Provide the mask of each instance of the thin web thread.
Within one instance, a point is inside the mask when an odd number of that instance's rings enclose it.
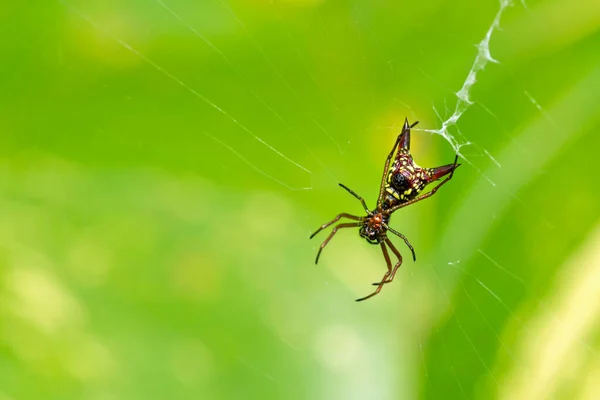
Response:
[[[290,91],[296,99],[300,101],[300,104],[304,104],[304,102],[297,92],[285,78],[281,72],[276,68],[274,64],[267,56],[262,47],[233,9],[223,0],[218,1],[223,5],[239,24],[255,47],[267,64]],[[314,118],[312,118],[314,123],[319,127],[338,149],[339,153],[343,155],[345,151],[333,136]],[[304,109],[305,113],[309,114],[305,107]]]
[[[501,0],[499,8],[491,25],[488,29],[484,37],[477,46],[478,51],[474,61],[460,90],[454,94],[458,99],[453,113],[450,117],[443,121],[440,129],[430,130],[424,130],[424,131],[440,135],[449,142],[457,154],[467,161],[460,151],[461,147],[471,144],[470,142],[461,142],[447,130],[451,127],[455,126],[464,113],[474,102],[470,100],[470,92],[472,88],[477,81],[477,74],[485,68],[489,62],[498,63],[491,55],[490,48],[490,42],[493,32],[499,28],[502,15],[507,8],[512,5],[512,1],[508,0]]]
[[[454,317],[456,321],[459,328],[465,337],[470,346],[481,363],[486,371],[488,376],[494,381],[495,385],[499,388],[499,382],[496,376],[491,369],[480,352],[475,345],[472,339],[465,329],[452,304],[448,293],[444,287],[440,278],[438,274],[432,266],[431,268],[433,272],[439,287],[445,298],[447,305]],[[465,393],[460,381],[452,369],[452,364],[451,369],[454,375],[456,381],[464,395]]]
[[[280,181],[267,174],[262,174],[272,179],[275,182],[282,185],[288,189],[295,190],[308,190],[312,189],[312,172],[300,164],[288,157],[257,135],[222,108],[175,76],[170,72],[146,56],[128,43],[116,36],[110,34],[103,30],[96,21],[65,0],[59,0],[66,8],[87,22],[100,32],[107,36],[151,66],[159,72],[179,85],[204,102],[225,116],[260,143],[288,162],[307,173],[310,177],[311,183],[309,187],[305,187],[295,188]]]
[[[227,65],[236,73],[239,78],[248,88],[251,94],[280,121],[293,136],[304,146],[306,150],[313,158],[327,173],[335,182],[339,181],[320,159],[316,155],[307,144],[292,128],[275,109],[259,96],[229,58],[216,45],[197,30],[186,20],[172,8],[161,0],[154,0],[179,22],[203,42],[220,55]],[[342,151],[340,145],[328,134],[315,119],[314,121],[330,138],[338,148],[341,155]],[[314,82],[319,85],[308,69],[305,62],[301,58],[298,50],[298,55],[303,63],[308,74]],[[268,65],[272,67],[272,63],[267,59],[265,53],[261,52]],[[260,173],[272,179],[270,175],[262,172]],[[230,8],[224,5],[232,14],[234,12]],[[258,170],[260,169],[252,164],[253,169]],[[311,187],[303,188],[305,190],[313,188],[311,183]],[[234,14],[237,21],[241,22],[238,17]],[[250,34],[244,26],[244,29],[249,36]],[[329,98],[335,109],[338,109]],[[238,153],[234,153],[238,157],[242,156]],[[282,185],[291,189],[288,185],[284,184]],[[256,42],[251,36],[251,41]],[[248,160],[244,159],[245,162],[250,163]],[[281,184],[277,179],[273,180]]]

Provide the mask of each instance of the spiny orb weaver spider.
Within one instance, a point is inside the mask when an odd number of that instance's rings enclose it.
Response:
[[[371,244],[380,246],[387,265],[387,271],[380,282],[372,284],[378,287],[374,292],[355,301],[362,301],[370,298],[380,292],[384,284],[392,282],[396,273],[402,262],[402,256],[387,236],[388,231],[402,238],[411,251],[415,262],[416,256],[413,247],[405,236],[388,226],[392,214],[397,210],[432,196],[443,185],[451,179],[457,167],[458,155],[456,155],[454,163],[434,168],[422,168],[415,163],[410,153],[410,129],[417,125],[418,121],[410,125],[406,119],[403,128],[386,160],[378,197],[376,209],[372,211],[368,209],[364,199],[343,184],[338,184],[360,201],[367,215],[362,217],[344,213],[339,214],[331,221],[324,224],[310,236],[311,239],[322,230],[333,224],[342,218],[347,218],[358,222],[342,223],[335,226],[329,235],[320,246],[315,262],[317,264],[322,251],[340,228],[360,227],[359,234]],[[447,175],[449,175],[429,192],[420,195],[425,186]],[[391,249],[399,260],[393,268],[387,247]],[[394,162],[390,169],[390,163],[397,148],[397,153]]]

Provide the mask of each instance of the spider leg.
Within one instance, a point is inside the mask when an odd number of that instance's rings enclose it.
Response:
[[[370,210],[368,208],[366,204],[364,199],[356,193],[344,185],[340,183],[339,184],[339,185],[360,201],[367,214],[370,215],[372,214]]]
[[[316,257],[315,264],[317,264],[321,253],[323,249],[329,242],[340,228],[356,227],[360,226],[360,223],[343,223],[335,226],[332,230],[330,234],[321,245]]]
[[[322,230],[328,227],[336,222],[343,217],[350,219],[359,221],[363,221],[365,217],[360,217],[345,213],[342,213],[337,215],[334,219],[324,224],[319,228],[311,235],[309,239],[311,239],[316,235]]]
[[[378,287],[374,292],[369,295],[362,298],[356,299],[357,302],[363,301],[368,299],[376,295],[380,292],[382,288],[384,283],[386,283],[388,278],[392,272],[392,267],[391,262],[385,243],[380,243],[380,244],[388,269],[382,279],[380,283],[375,283]],[[388,244],[392,243],[386,238],[385,240]]]
[[[390,214],[399,209],[415,203],[430,197],[434,195],[437,191],[437,190],[451,179],[456,168],[452,170],[449,176],[441,182],[429,192],[421,195],[409,201],[400,204],[385,211]],[[457,154],[454,161],[454,165],[457,165],[458,156]]]
[[[413,259],[416,263],[416,255],[413,247],[405,236],[399,232],[391,228],[385,224],[382,225],[390,232],[398,236],[403,239],[405,243],[409,248],[411,250],[413,257]]]
[[[375,285],[381,285],[392,282],[394,278],[397,271],[401,265],[403,260],[401,255],[400,253],[395,247],[391,241],[387,238],[385,240],[388,245],[394,253],[397,256],[399,260],[396,264],[394,268],[391,272],[391,274],[385,274],[390,276],[386,277],[388,278],[386,279],[385,275],[384,278],[381,282],[372,284]]]
[[[389,254],[385,245],[386,244],[382,242],[380,244],[386,263],[388,270],[384,276],[383,279],[378,282],[372,284],[372,285],[377,286],[379,286],[381,282],[386,280],[386,279],[392,272],[392,267],[391,260],[389,256]]]

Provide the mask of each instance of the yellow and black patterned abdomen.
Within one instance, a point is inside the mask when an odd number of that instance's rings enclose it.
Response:
[[[388,209],[411,200],[418,196],[420,193],[430,181],[430,177],[427,169],[422,168],[415,164],[411,156],[406,152],[400,151],[397,155],[394,163],[390,169],[387,175],[384,189],[385,193],[385,198],[383,202],[383,208]]]

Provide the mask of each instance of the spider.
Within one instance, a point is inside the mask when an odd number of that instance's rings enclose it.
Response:
[[[410,152],[410,129],[417,125],[418,121],[410,125],[406,119],[403,128],[386,160],[376,207],[373,211],[369,210],[363,198],[341,183],[339,185],[353,196],[360,201],[367,215],[362,217],[344,213],[339,214],[332,220],[324,224],[311,235],[311,239],[321,231],[343,218],[354,220],[355,222],[337,224],[321,245],[316,257],[315,264],[317,264],[322,251],[340,228],[359,227],[359,234],[371,244],[380,246],[387,265],[387,271],[380,282],[372,284],[378,288],[372,293],[355,301],[361,301],[371,298],[380,292],[384,284],[392,282],[396,273],[402,262],[402,256],[387,236],[388,232],[402,238],[412,253],[413,258],[416,262],[416,255],[413,247],[405,236],[389,226],[391,215],[397,210],[425,199],[435,194],[439,188],[451,179],[455,170],[459,166],[457,153],[453,163],[435,168],[421,168],[414,162]],[[448,174],[448,176],[430,191],[424,194],[420,194],[428,184],[440,179]],[[399,260],[393,267],[387,248],[388,246]],[[394,163],[389,165],[396,152]]]

